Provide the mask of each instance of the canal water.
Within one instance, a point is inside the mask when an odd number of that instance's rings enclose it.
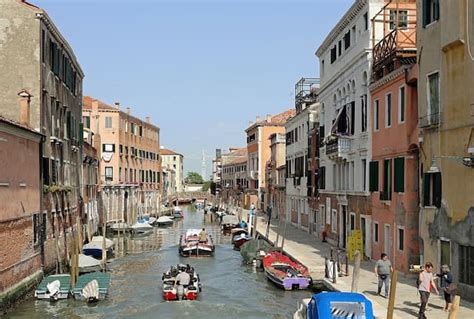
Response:
[[[108,299],[90,307],[86,303],[70,299],[53,303],[33,299],[22,302],[17,308],[7,314],[6,318],[86,318],[90,319],[101,318],[270,318],[290,318],[296,309],[297,301],[310,296],[311,291],[298,291],[286,292],[276,288],[271,282],[267,281],[263,273],[254,269],[251,265],[243,264],[240,253],[232,249],[230,236],[222,235],[218,223],[209,220],[210,215],[205,215],[189,206],[184,209],[184,219],[167,228],[154,228],[153,232],[139,237],[130,237],[114,238],[116,246],[116,258],[110,261],[108,265],[112,279]],[[190,263],[200,275],[203,289],[197,302],[164,302],[162,298],[161,281],[162,273],[178,263]],[[179,236],[189,228],[200,228],[205,226],[217,245],[214,257],[190,258],[180,257],[178,253]]]

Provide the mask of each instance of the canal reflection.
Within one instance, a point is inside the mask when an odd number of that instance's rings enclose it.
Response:
[[[240,253],[232,249],[230,236],[223,235],[217,222],[211,221],[210,216],[196,211],[190,206],[185,208],[184,219],[167,228],[154,228],[152,232],[139,236],[117,236],[113,238],[116,245],[115,258],[109,262],[108,267],[112,276],[109,298],[92,307],[76,300],[70,300],[53,303],[31,299],[22,303],[14,310],[8,314],[6,318],[211,318],[290,318],[295,310],[297,301],[310,296],[310,291],[285,292],[278,289],[265,279],[263,273],[257,271],[251,266],[243,265]],[[197,302],[163,302],[161,294],[161,276],[170,266],[179,263],[190,263],[200,275],[203,286],[203,291]],[[185,258],[178,255],[179,236],[189,228],[201,228],[206,227],[207,231],[213,236],[216,247],[215,257]]]

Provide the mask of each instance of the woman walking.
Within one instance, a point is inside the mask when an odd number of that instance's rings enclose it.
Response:
[[[433,264],[430,262],[426,262],[424,271],[420,273],[418,281],[419,283],[418,290],[420,294],[420,298],[421,302],[419,312],[418,319],[426,319],[425,312],[429,297],[432,289],[439,295],[439,292],[436,286],[434,279],[433,272],[432,274],[433,268]]]
[[[441,278],[440,285],[440,287],[443,291],[444,295],[445,303],[444,311],[449,312],[451,308],[455,293],[456,287],[454,283],[453,284],[454,279],[452,274],[448,265],[443,265],[442,267],[442,271],[441,275],[437,275]]]

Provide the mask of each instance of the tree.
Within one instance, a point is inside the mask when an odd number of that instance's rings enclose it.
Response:
[[[209,189],[211,185],[211,182],[209,181],[205,181],[203,185],[202,190],[203,192],[207,192]]]
[[[204,181],[201,175],[195,172],[188,172],[186,179],[185,177],[185,182],[188,184],[203,184],[204,182]]]

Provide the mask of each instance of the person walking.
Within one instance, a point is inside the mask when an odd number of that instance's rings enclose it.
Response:
[[[271,225],[270,224],[272,216],[272,207],[270,204],[267,208],[267,216],[268,218],[267,225]]]
[[[433,264],[430,262],[426,262],[424,271],[420,273],[418,281],[419,285],[418,286],[418,290],[420,294],[420,300],[421,302],[418,317],[420,319],[426,319],[425,312],[429,297],[432,289],[439,295],[439,292],[436,286],[434,279],[433,272],[432,274],[433,268]]]
[[[390,261],[388,258],[387,254],[383,253],[382,253],[380,259],[376,262],[375,269],[375,273],[378,279],[378,289],[377,294],[381,296],[382,287],[385,286],[385,298],[388,298],[389,294],[390,282],[390,278],[392,271],[393,273],[393,268]]]
[[[453,274],[452,274],[448,265],[442,265],[442,272],[439,276],[441,280],[440,281],[440,288],[442,289],[444,296],[445,301],[445,305],[444,310],[448,313],[451,309],[455,293],[456,293],[456,285],[452,282],[454,282]]]

